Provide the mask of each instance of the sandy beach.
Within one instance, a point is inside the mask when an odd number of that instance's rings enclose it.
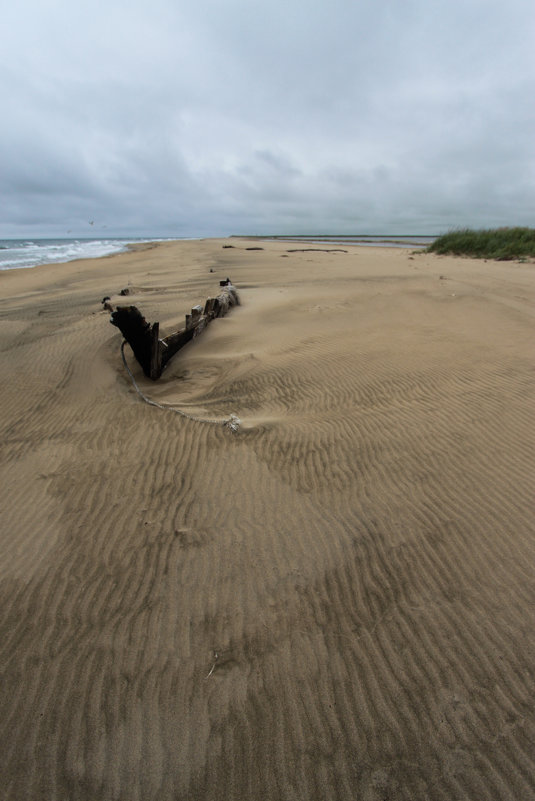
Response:
[[[341,253],[289,242],[231,239],[151,244],[105,258],[0,273],[1,492],[1,797],[13,801],[455,801],[528,801],[535,798],[534,508],[534,264],[439,257],[399,248],[344,247]],[[188,309],[214,295],[224,277],[230,276],[243,302],[175,356],[158,382],[147,380],[127,347],[127,360],[142,390],[156,402],[220,422],[233,413],[243,421],[238,433],[145,404],[136,393],[120,359],[121,336],[101,306],[103,295],[119,303],[119,290],[166,334],[179,327]]]

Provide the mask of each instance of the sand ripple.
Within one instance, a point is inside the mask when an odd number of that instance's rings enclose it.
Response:
[[[0,275],[4,288],[0,309],[0,363],[3,377],[0,504],[2,509],[1,626],[3,796],[7,799],[302,799],[379,801],[383,799],[524,799],[535,798],[533,681],[533,385],[529,293],[533,291],[532,265],[495,264],[418,256],[411,260],[405,251],[348,248],[349,253],[279,255],[285,250],[276,242],[253,254],[235,242],[224,251],[220,242],[178,243],[92,262]],[[173,324],[189,306],[210,294],[221,273],[242,287],[243,306],[213,326],[169,366],[158,385],[138,378],[152,398],[214,417],[237,413],[245,424],[237,435],[147,406],[137,397],[121,367],[118,336],[97,302],[130,281],[147,316]]]

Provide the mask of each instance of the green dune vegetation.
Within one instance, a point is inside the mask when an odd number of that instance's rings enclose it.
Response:
[[[482,230],[462,229],[451,231],[439,237],[427,248],[427,252],[432,252],[442,255],[453,255],[502,260],[524,259],[535,256],[535,229],[526,227],[505,227],[503,228]]]

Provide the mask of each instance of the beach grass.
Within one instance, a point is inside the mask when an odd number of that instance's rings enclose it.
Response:
[[[526,258],[535,256],[535,229],[526,227],[506,227],[502,228],[477,230],[467,228],[451,231],[439,237],[427,248],[427,252],[431,252],[443,255],[470,256],[476,258],[485,258],[499,260],[509,260]]]

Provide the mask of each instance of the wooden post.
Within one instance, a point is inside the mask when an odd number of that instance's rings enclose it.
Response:
[[[212,313],[214,305],[214,298],[208,298],[206,301],[204,309],[204,316],[208,316]]]
[[[155,322],[151,328],[151,348],[150,371],[150,378],[153,380],[157,380],[160,376],[162,371],[161,360],[161,350],[159,338],[159,322]]]

